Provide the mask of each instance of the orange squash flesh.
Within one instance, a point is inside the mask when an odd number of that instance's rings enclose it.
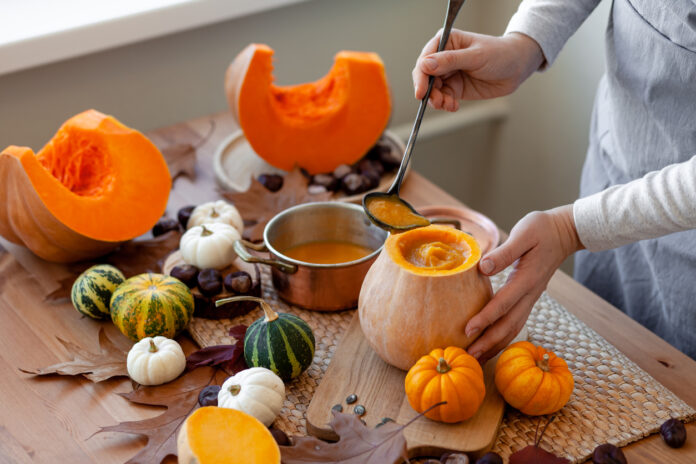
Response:
[[[297,165],[313,174],[330,172],[339,164],[350,164],[360,159],[379,138],[386,127],[391,113],[391,100],[383,63],[376,53],[344,51],[337,53],[333,66],[327,75],[314,82],[290,86],[278,86],[273,83],[272,48],[262,44],[251,44],[238,55],[227,71],[225,88],[231,110],[250,144],[257,154],[273,166],[290,171]]]
[[[463,232],[446,226],[433,225],[390,236],[386,240],[384,248],[364,279],[359,298],[358,311],[362,330],[371,347],[385,362],[406,371],[419,359],[434,349],[445,346],[468,347],[477,337],[466,337],[465,328],[469,320],[482,309],[491,298],[493,293],[489,279],[478,271],[477,265],[481,255],[480,249],[474,238]]]
[[[211,406],[198,408],[186,419],[179,432],[177,439],[177,447],[178,459],[180,463],[213,464],[280,464],[280,450],[275,440],[268,429],[257,419],[247,414],[237,410]]]
[[[0,186],[0,214],[0,234],[9,240],[28,247],[39,256],[52,261],[66,262],[95,257],[110,251],[121,243],[147,232],[164,212],[171,187],[171,180],[166,163],[159,150],[141,133],[125,126],[112,117],[93,110],[88,110],[73,117],[64,123],[53,138],[35,155],[31,148],[11,146],[0,153]],[[13,179],[14,188],[9,187],[9,179]]]

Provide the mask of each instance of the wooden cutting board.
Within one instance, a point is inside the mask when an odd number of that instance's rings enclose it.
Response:
[[[405,372],[387,364],[371,349],[361,330],[357,311],[346,334],[333,355],[332,360],[309,406],[306,416],[308,433],[326,440],[338,440],[337,436],[328,425],[332,416],[331,409],[334,404],[342,404],[345,412],[352,412],[354,405],[361,404],[365,406],[366,414],[362,417],[369,427],[373,427],[385,417],[391,418],[400,424],[404,424],[417,415],[406,399],[404,388]],[[492,359],[484,367],[486,396],[481,407],[475,416],[468,420],[457,424],[443,424],[422,417],[404,430],[410,458],[421,456],[438,456],[447,451],[465,453],[471,458],[476,458],[485,453],[494,443],[504,412],[504,401],[494,386],[493,371],[496,359]],[[349,406],[344,403],[349,394],[356,394],[359,401]]]

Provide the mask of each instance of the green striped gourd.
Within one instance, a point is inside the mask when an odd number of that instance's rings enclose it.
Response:
[[[297,316],[286,313],[276,313],[263,299],[247,296],[239,296],[220,300],[216,302],[217,306],[234,301],[249,300],[258,302],[264,312],[264,316],[256,321],[247,329],[244,341],[244,353],[246,364],[250,367],[264,367],[271,370],[285,381],[295,378],[307,369],[311,364],[314,356],[315,346],[315,339],[311,329],[307,323]]]
[[[103,264],[93,266],[80,274],[73,284],[71,292],[71,301],[76,310],[82,314],[91,318],[99,320],[108,319],[110,315],[109,305],[112,294],[117,287],[125,281],[125,277],[121,271],[110,265]]]
[[[188,287],[178,279],[160,274],[146,273],[128,279],[115,290],[110,301],[110,310],[112,320],[122,333],[134,341],[138,341],[146,337],[164,336],[171,339],[187,326],[194,312],[194,299]]]

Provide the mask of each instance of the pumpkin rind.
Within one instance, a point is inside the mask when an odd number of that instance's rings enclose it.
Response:
[[[364,279],[359,298],[358,309],[361,327],[369,344],[384,361],[403,370],[407,370],[422,357],[437,347],[448,346],[468,347],[477,337],[466,337],[465,330],[467,322],[484,307],[494,294],[489,279],[478,271],[480,250],[474,238],[465,233],[449,227],[434,225],[398,234],[389,236],[382,251]],[[425,233],[464,241],[470,249],[470,254],[461,266],[448,270],[434,270],[412,266],[400,255],[399,244],[411,237],[419,237]]]
[[[94,319],[101,320],[110,318],[110,300],[112,295],[116,288],[126,280],[122,272],[112,265],[94,265],[79,275],[73,284],[71,291],[71,300],[73,305],[77,311],[84,315]]]
[[[188,287],[177,279],[159,274],[146,273],[130,278],[120,285],[113,294],[110,303],[110,310],[112,320],[122,333],[132,340],[138,341],[145,337],[163,336],[169,338],[173,338],[188,325],[194,311],[194,299]]]
[[[233,409],[208,406],[196,409],[188,416],[179,430],[177,438],[177,446],[178,462],[189,464],[280,464],[281,460],[279,448],[269,429],[255,418],[243,412]]]
[[[459,422],[473,417],[481,406],[485,397],[485,385],[482,369],[478,361],[461,348],[455,347],[448,347],[444,349],[436,349],[419,359],[408,372],[405,379],[405,390],[410,405],[419,413],[424,411],[436,404],[443,401],[448,402],[431,410],[424,415],[433,420],[449,423]],[[442,364],[446,366],[446,372],[439,372],[437,366]]]
[[[574,387],[574,380],[565,361],[550,351],[526,341],[521,341],[511,345],[500,355],[495,368],[495,380],[496,386],[507,403],[528,415],[542,415],[551,414],[561,409],[569,400]],[[543,363],[548,363],[547,371],[538,366]]]
[[[267,322],[264,317],[256,321],[247,329],[244,342],[244,354],[247,365],[251,367],[264,367],[271,370],[284,380],[289,380],[298,376],[311,365],[314,356],[315,346],[315,338],[309,326],[299,317],[286,313],[278,313],[278,319]]]
[[[0,235],[13,242],[25,246],[41,258],[57,262],[71,262],[102,256],[125,242],[150,230],[165,210],[171,186],[169,171],[160,151],[141,133],[125,126],[115,119],[90,109],[67,120],[42,150],[35,154],[30,148],[11,146],[0,153]]]
[[[282,87],[273,84],[272,48],[262,44],[249,44],[235,59],[226,71],[225,90],[232,113],[255,152],[273,166],[290,172],[297,165],[312,174],[331,172],[340,164],[352,164],[363,156],[377,141],[386,127],[391,113],[391,99],[383,63],[376,53],[341,51],[335,57],[333,66],[326,76],[314,82]]]

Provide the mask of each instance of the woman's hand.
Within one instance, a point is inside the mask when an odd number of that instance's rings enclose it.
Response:
[[[524,326],[534,304],[545,289],[553,273],[567,257],[576,251],[584,248],[578,237],[574,222],[572,205],[567,205],[543,212],[534,212],[527,215],[514,226],[509,237],[502,245],[485,256],[479,263],[479,270],[486,275],[495,275],[517,261],[506,283],[483,309],[469,321],[465,329],[468,337],[483,331],[483,334],[466,350],[482,362],[491,358],[508,345]]]
[[[459,100],[470,100],[494,98],[512,93],[528,77],[541,66],[545,58],[537,42],[525,35],[518,33],[512,33],[499,37],[476,34],[453,29],[443,52],[436,53],[442,30],[426,44],[412,72],[416,99],[422,99],[425,95],[430,74],[436,77],[428,103],[435,108],[456,111],[459,107]]]

